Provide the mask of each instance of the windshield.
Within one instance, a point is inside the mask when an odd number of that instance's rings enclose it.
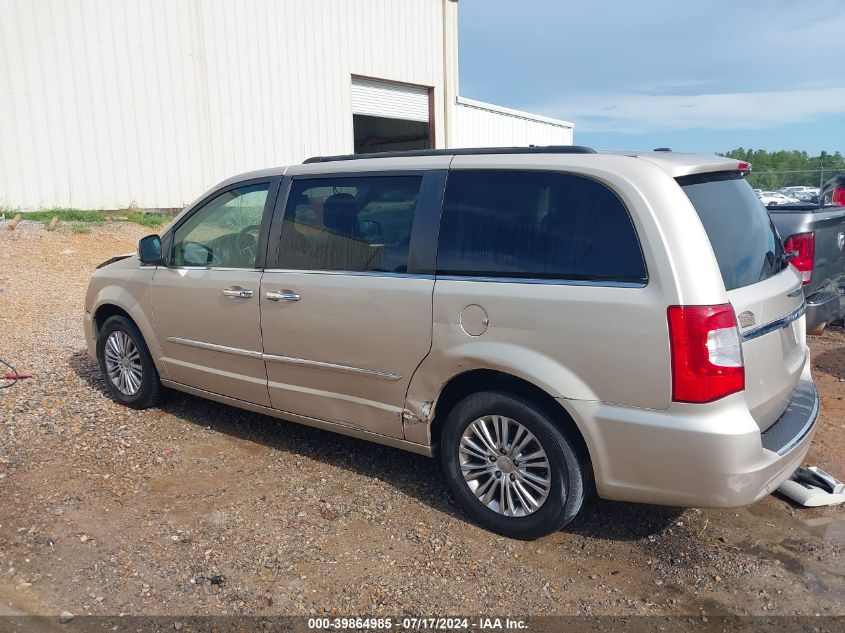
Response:
[[[677,179],[698,213],[712,246],[727,290],[744,287],[766,279],[778,273],[787,265],[783,257],[783,246],[765,208],[749,185],[737,172],[718,172]]]

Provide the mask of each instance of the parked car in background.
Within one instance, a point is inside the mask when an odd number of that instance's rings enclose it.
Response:
[[[790,196],[797,199],[800,203],[813,204],[818,204],[819,200],[818,193],[808,192],[796,192]]]
[[[797,194],[810,194],[819,195],[819,187],[801,186],[789,186],[787,187],[783,187],[777,190],[786,196],[793,197]]]
[[[304,164],[247,173],[221,183],[180,214],[162,234],[142,238],[138,253],[106,262],[92,275],[84,305],[84,337],[114,399],[135,409],[156,405],[165,386],[236,406],[439,458],[456,502],[481,525],[506,536],[529,539],[553,532],[573,519],[594,489],[602,498],[669,505],[732,507],[751,503],[773,492],[801,463],[810,446],[819,409],[806,340],[801,274],[788,263],[773,224],[745,179],[749,164],[726,158],[665,152],[599,153],[578,146],[414,151],[311,159]]]
[[[768,207],[771,207],[788,204],[795,204],[800,201],[796,198],[790,197],[776,191],[762,191],[758,196],[763,204]]]
[[[827,326],[845,316],[845,206],[837,206],[813,204],[781,205],[769,208],[769,214],[783,239],[787,256],[802,275],[803,288],[807,306],[807,332],[815,334],[821,334]]]
[[[819,203],[827,205],[832,205],[845,206],[845,174],[833,177],[823,185],[820,195]]]

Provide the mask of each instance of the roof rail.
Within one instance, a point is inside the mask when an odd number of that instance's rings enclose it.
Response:
[[[597,153],[594,149],[582,146],[565,146],[561,145],[539,146],[531,146],[523,147],[496,147],[441,149],[429,149],[358,154],[330,156],[317,156],[306,159],[303,164],[363,159],[426,156],[478,155],[485,154],[590,154]]]

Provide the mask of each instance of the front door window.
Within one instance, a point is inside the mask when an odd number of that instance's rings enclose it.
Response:
[[[258,237],[269,189],[269,183],[256,183],[231,189],[213,198],[175,230],[171,260],[171,266],[187,267],[255,268]]]

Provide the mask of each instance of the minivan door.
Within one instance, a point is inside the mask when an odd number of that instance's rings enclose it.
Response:
[[[679,178],[679,183],[695,207],[707,233],[739,324],[745,368],[745,395],[750,412],[763,431],[772,425],[785,410],[799,381],[809,353],[805,338],[804,304],[801,275],[784,259],[783,246],[765,208],[739,172],[717,172]]]
[[[402,413],[410,378],[431,347],[434,239],[445,171],[385,172],[348,176],[341,174],[302,175],[292,178],[285,204],[276,214],[284,219],[272,231],[268,254],[275,257],[274,267],[266,270],[261,283],[260,296],[264,357],[272,406],[278,410],[398,438],[403,438]]]
[[[279,185],[276,180],[240,183],[217,192],[182,219],[164,240],[167,264],[158,267],[154,275],[151,290],[154,321],[169,379],[180,384],[252,403],[269,406],[266,372],[262,358],[259,301],[259,289],[262,270],[258,262],[269,231],[270,193]]]

